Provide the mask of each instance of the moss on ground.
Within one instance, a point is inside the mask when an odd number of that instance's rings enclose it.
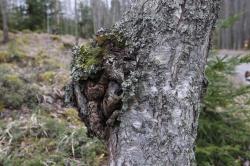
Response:
[[[51,38],[51,40],[60,42],[61,41],[61,37],[57,35],[53,35],[49,38]]]
[[[45,83],[52,84],[54,81],[56,74],[54,71],[47,71],[38,75],[38,81],[41,81]]]
[[[92,166],[99,165],[105,153],[105,149],[103,145],[98,141],[96,139],[92,140],[87,137],[86,134],[85,128],[76,128],[63,121],[59,121],[56,119],[50,118],[36,114],[33,114],[30,118],[21,120],[16,120],[12,122],[7,124],[3,122],[0,128],[0,140],[2,143],[0,146],[4,146],[4,151],[0,151],[0,163],[4,165],[18,165],[22,166],[33,165],[76,165],[83,166],[87,165]]]
[[[38,103],[37,94],[38,96],[39,92],[37,89],[32,86],[27,85],[21,78],[19,75],[12,72],[11,71],[6,64],[0,64],[0,99],[2,107],[7,108],[18,109],[25,105],[29,107],[33,107],[32,106],[37,104]]]
[[[10,57],[9,53],[6,51],[1,51],[0,54],[0,63],[5,63],[9,61],[9,57]]]

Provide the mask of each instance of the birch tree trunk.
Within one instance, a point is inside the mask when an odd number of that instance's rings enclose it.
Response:
[[[1,8],[2,16],[3,32],[3,43],[5,43],[9,41],[8,28],[8,15],[6,9],[7,11],[7,1],[5,0],[1,0],[0,2],[1,2],[0,6]]]
[[[90,135],[105,139],[109,150],[109,166],[170,166],[174,165],[179,166],[193,165],[195,161],[194,149],[197,132],[198,121],[200,104],[206,83],[204,75],[212,31],[217,18],[219,0],[133,0],[130,10],[111,32],[98,31],[94,48],[87,54],[88,48],[75,48],[72,69],[73,80],[69,92],[79,110],[80,115],[87,127]],[[100,58],[93,50],[99,50],[104,49],[101,61],[88,68],[86,63],[91,61],[87,59],[90,54]],[[121,43],[124,39],[126,43],[124,48]],[[118,37],[121,33],[122,39]]]

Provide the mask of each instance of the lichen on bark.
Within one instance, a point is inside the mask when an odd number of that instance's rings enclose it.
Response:
[[[115,25],[109,33],[114,33],[122,34],[120,39],[125,43],[120,47],[111,36],[106,40],[106,31],[100,31],[97,37],[93,45],[102,48],[101,63],[86,70],[73,65],[72,70],[73,84],[71,88],[73,99],[77,105],[81,116],[91,134],[105,139],[108,145],[109,155],[109,165],[113,166],[142,165],[175,165],[180,166],[193,165],[195,161],[194,149],[198,123],[199,110],[205,78],[204,73],[212,31],[217,18],[219,0],[132,0],[132,6],[129,12],[125,14],[121,22]],[[74,52],[74,57],[81,52],[77,48]],[[98,38],[99,34],[105,38]],[[109,101],[106,105],[104,101]]]

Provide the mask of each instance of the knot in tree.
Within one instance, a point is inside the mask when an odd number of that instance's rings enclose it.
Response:
[[[130,71],[130,69],[127,63],[128,59],[127,55],[128,55],[125,45],[125,40],[122,35],[117,32],[102,29],[98,31],[94,40],[86,45],[73,47],[73,59],[71,67],[72,73],[72,83],[68,89],[72,96],[69,96],[69,101],[73,102],[79,109],[80,116],[88,129],[88,134],[91,136],[95,136],[102,139],[108,139],[109,133],[109,129],[119,122],[117,119],[122,107],[122,100],[123,94],[122,83]]]

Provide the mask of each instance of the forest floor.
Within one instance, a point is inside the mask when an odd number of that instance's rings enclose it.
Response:
[[[63,36],[25,32],[20,32],[15,34],[10,34],[11,41],[4,45],[0,45],[0,165],[8,166],[16,165],[21,166],[38,165],[72,165],[83,166],[88,165],[95,166],[105,161],[107,156],[105,147],[101,142],[95,139],[91,139],[86,136],[86,130],[82,122],[80,121],[76,110],[72,108],[66,108],[63,103],[64,97],[64,88],[70,80],[70,71],[71,51],[75,38],[69,35]],[[250,70],[250,65],[236,67],[236,75],[231,80],[241,80],[238,84],[245,84],[244,73],[246,70]],[[250,54],[250,51],[241,51],[221,50],[215,53],[220,56],[226,55],[233,56]],[[80,43],[86,43],[86,40],[81,39]]]
[[[14,34],[10,34],[11,39],[9,43],[0,45],[0,165],[8,166],[11,165],[25,166],[32,165],[75,165],[79,166],[84,165],[99,165],[101,161],[105,159],[106,153],[105,149],[102,143],[94,139],[89,139],[86,135],[86,130],[83,124],[78,117],[77,111],[72,108],[66,108],[63,103],[64,97],[64,87],[69,82],[70,74],[71,49],[74,43],[75,37],[69,35],[63,36],[33,33],[29,32],[21,32]],[[81,39],[79,43],[85,43],[86,40]]]

